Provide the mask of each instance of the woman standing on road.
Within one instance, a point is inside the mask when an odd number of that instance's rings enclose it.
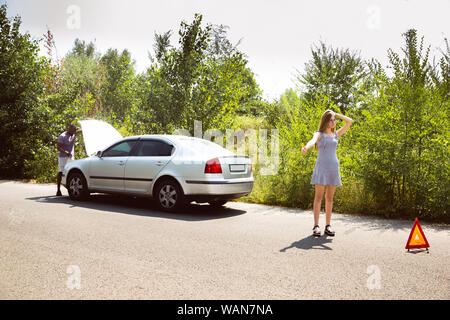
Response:
[[[334,236],[335,232],[330,229],[331,217],[334,194],[337,186],[342,186],[339,170],[339,161],[336,155],[336,151],[338,143],[338,138],[346,132],[354,121],[347,117],[336,113],[331,110],[328,110],[322,115],[318,131],[315,132],[312,139],[302,148],[302,153],[306,154],[308,149],[314,146],[319,153],[312,176],[311,184],[315,184],[315,195],[313,207],[314,215],[314,219],[313,236],[321,236],[319,225],[319,218],[325,186],[327,185],[325,199],[326,225],[324,233],[330,236]],[[336,118],[340,118],[346,122],[345,126],[336,131],[335,122]]]

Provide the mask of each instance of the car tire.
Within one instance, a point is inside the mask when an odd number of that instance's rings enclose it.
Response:
[[[159,209],[168,212],[174,212],[181,208],[185,204],[185,199],[184,194],[179,184],[173,179],[164,179],[159,181],[155,189],[154,195],[154,199]]]
[[[88,196],[89,198],[89,193],[86,180],[83,174],[82,174],[78,172],[74,172],[69,175],[67,184],[67,188],[69,195],[70,199],[80,201],[87,200]]]
[[[219,201],[215,201],[207,202],[213,207],[217,207],[217,208],[221,207],[227,203],[229,201],[225,200],[217,200]]]

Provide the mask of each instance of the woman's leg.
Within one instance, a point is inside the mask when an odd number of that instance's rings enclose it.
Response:
[[[336,186],[328,185],[327,185],[325,197],[325,203],[326,221],[326,225],[330,225],[331,219],[332,209],[333,203],[333,199],[336,188]]]
[[[322,200],[325,186],[323,185],[316,184],[315,187],[315,196],[313,205],[314,219],[314,225],[319,225],[319,218],[321,207]]]

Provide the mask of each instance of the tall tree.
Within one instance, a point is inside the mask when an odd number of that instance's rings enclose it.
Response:
[[[79,56],[83,55],[84,56],[90,57],[94,57],[95,54],[96,56],[95,45],[92,41],[88,43],[77,38],[78,39],[75,39],[74,45],[72,49],[72,53]]]
[[[95,46],[93,42],[87,43],[76,38],[72,50],[64,58],[62,62],[61,75],[63,79],[64,86],[63,90],[76,91],[75,97],[75,101],[65,101],[68,102],[55,107],[61,109],[72,107],[78,109],[84,109],[83,113],[85,117],[93,117],[103,110],[102,87],[105,80],[104,68],[100,63],[101,54],[95,50]],[[69,95],[73,98],[73,93]]]
[[[325,43],[321,42],[311,48],[312,59],[305,64],[305,68],[303,73],[298,72],[297,79],[304,87],[305,98],[309,101],[313,101],[317,95],[328,96],[335,105],[344,113],[351,109],[356,107],[361,97],[360,87],[368,73],[364,62],[358,54],[347,49],[335,49],[331,46],[327,46]]]
[[[139,81],[139,93],[142,103],[142,109],[136,110],[136,117],[143,126],[141,131],[152,131],[156,130],[170,133],[174,128],[184,128],[193,132],[194,120],[202,120],[204,131],[212,126],[223,126],[227,116],[232,114],[249,100],[254,98],[259,92],[252,73],[247,66],[247,61],[242,53],[235,47],[231,46],[225,35],[225,30],[223,26],[202,25],[202,15],[196,14],[191,24],[182,21],[179,32],[179,47],[170,47],[170,32],[160,35],[155,35],[155,61]]]
[[[30,158],[35,131],[38,124],[33,121],[32,113],[39,103],[38,98],[43,91],[44,86],[42,82],[46,59],[38,57],[39,47],[38,41],[32,40],[29,34],[20,32],[21,19],[18,15],[12,19],[7,18],[7,7],[4,3],[0,8],[0,120],[1,124],[0,129],[0,177],[7,177],[22,176],[24,168],[24,159]]]
[[[109,49],[100,59],[100,64],[102,67],[104,74],[104,79],[101,90],[103,108],[102,113],[115,119],[120,125],[125,121],[126,115],[130,110],[135,102],[135,76],[134,63],[128,50],[124,50],[119,54],[118,49]]]

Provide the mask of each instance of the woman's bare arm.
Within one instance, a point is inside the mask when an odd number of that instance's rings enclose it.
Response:
[[[318,140],[320,136],[319,132],[315,132],[313,137],[302,149],[302,153],[305,154],[306,154],[307,150],[308,149],[312,147]]]
[[[342,136],[350,127],[354,121],[350,118],[346,116],[337,113],[336,112],[335,117],[340,119],[346,122],[346,123],[343,127],[338,130],[337,129],[337,133],[338,137]]]

